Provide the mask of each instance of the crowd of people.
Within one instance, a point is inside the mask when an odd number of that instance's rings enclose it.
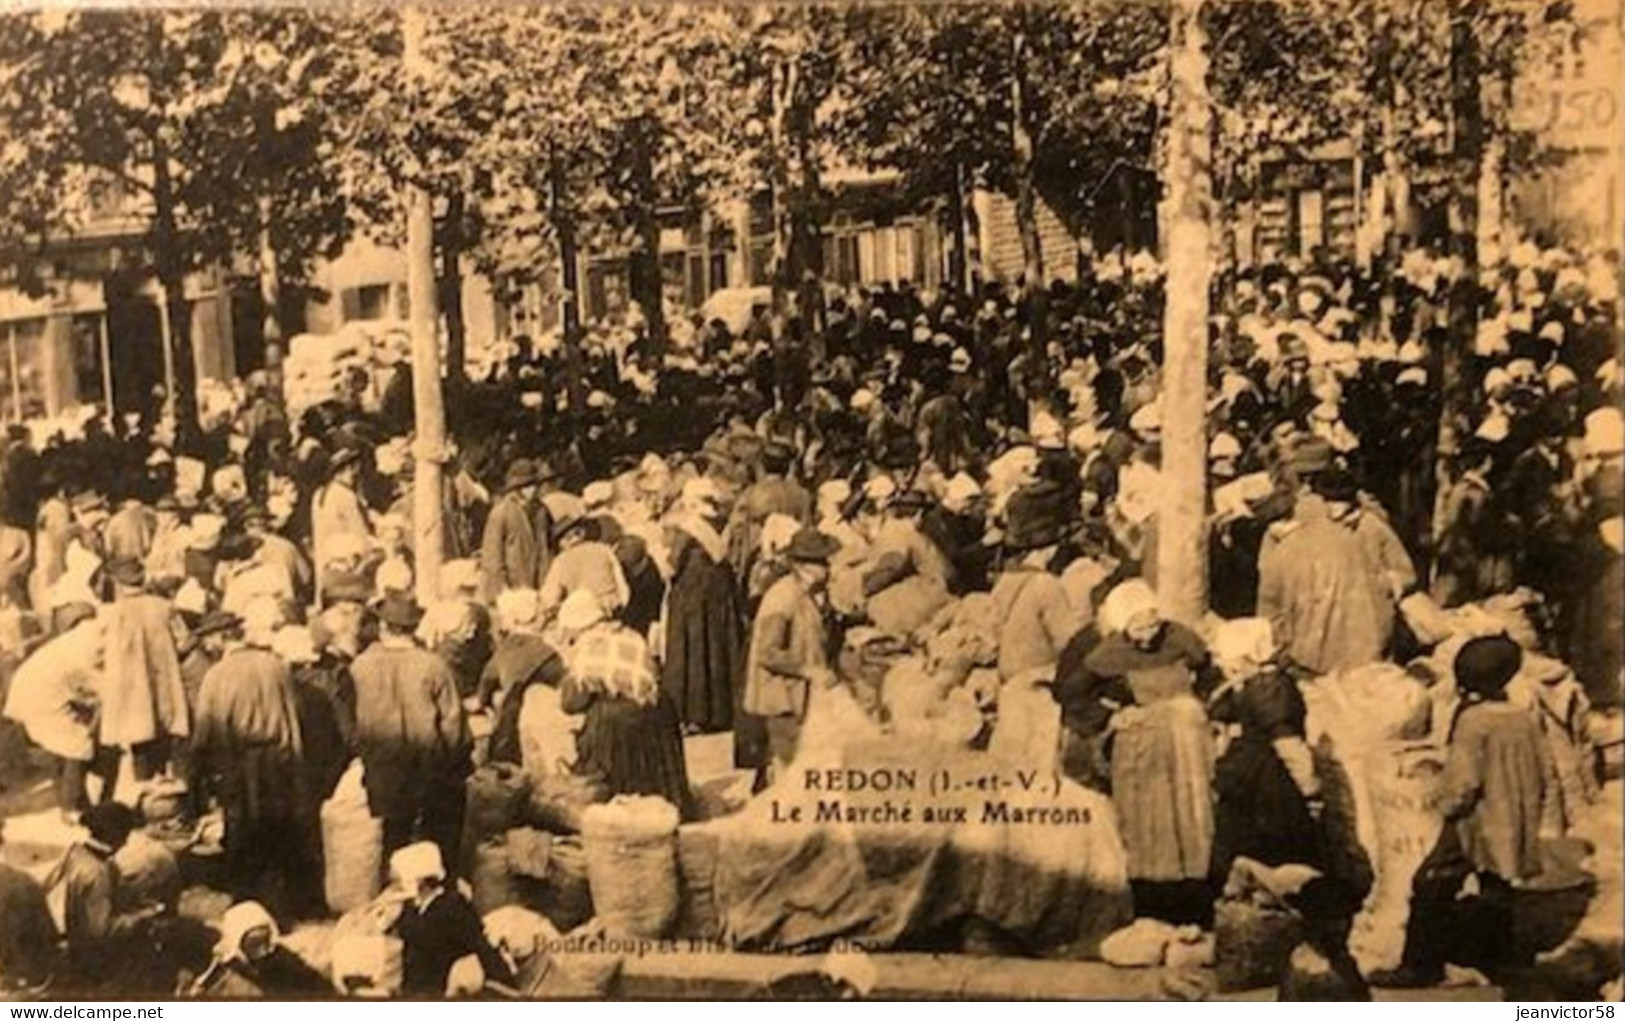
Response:
[[[722,321],[680,321],[670,350],[656,351],[636,320],[594,325],[582,345],[583,402],[568,401],[569,359],[552,344],[521,338],[449,404],[453,442],[438,452],[413,448],[409,367],[289,418],[275,356],[194,429],[179,432],[159,414],[80,418],[72,435],[12,427],[0,458],[0,659],[5,716],[54,762],[58,809],[79,836],[53,883],[70,890],[65,963],[45,962],[24,934],[39,923],[29,895],[0,897],[0,968],[19,985],[56,966],[83,981],[142,919],[116,912],[110,857],[137,822],[113,797],[166,776],[185,782],[187,819],[223,810],[226,883],[238,903],[222,922],[224,953],[200,988],[297,990],[298,968],[273,964],[279,924],[323,913],[319,811],[354,758],[413,908],[404,914],[412,987],[436,991],[469,952],[501,975],[456,884],[468,777],[478,762],[510,762],[534,777],[587,784],[595,797],[654,794],[695,815],[684,736],[732,732],[736,763],[765,787],[789,775],[814,691],[847,685],[842,637],[860,624],[920,645],[940,611],[980,606],[981,640],[948,656],[961,683],[978,660],[1000,680],[975,698],[989,725],[969,743],[1061,766],[1115,803],[1138,915],[1204,925],[1234,860],[1330,869],[1299,681],[1412,657],[1429,645],[1417,615],[1505,596],[1540,609],[1535,639],[1480,634],[1454,660],[1463,704],[1447,737],[1446,840],[1418,890],[1406,967],[1417,982],[1439,978],[1462,874],[1492,898],[1536,873],[1554,737],[1536,712],[1506,699],[1525,652],[1549,653],[1573,671],[1563,740],[1584,743],[1589,709],[1617,716],[1621,697],[1619,295],[1612,261],[1523,244],[1478,282],[1478,332],[1459,369],[1472,393],[1452,446],[1438,442],[1453,265],[1419,252],[1374,274],[1328,260],[1269,263],[1227,280],[1212,323],[1210,619],[1170,621],[1157,603],[1162,279],[1154,258],[1101,257],[1082,281],[1049,288],[1042,360],[1019,292],[990,283],[968,298],[886,286],[832,296],[813,325],[760,310],[736,337]],[[418,602],[413,465],[424,454],[445,466],[439,598]],[[0,870],[0,892],[27,879]]]

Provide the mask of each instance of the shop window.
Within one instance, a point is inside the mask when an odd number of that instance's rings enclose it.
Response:
[[[684,254],[680,252],[664,253],[660,258],[662,286],[665,291],[669,291],[676,286],[679,290],[684,286],[685,280],[686,259]]]
[[[72,320],[72,360],[76,393],[81,402],[102,402],[106,401],[102,336],[102,316],[98,313],[76,314]]]
[[[859,263],[857,238],[849,233],[835,237],[833,266],[835,278],[842,285],[849,286],[859,281]]]
[[[772,245],[770,241],[750,246],[748,257],[749,286],[767,286],[771,284],[770,272]]]
[[[389,318],[391,305],[390,284],[374,284],[341,291],[341,302],[344,321],[373,321]]]
[[[892,281],[896,279],[894,258],[895,232],[890,228],[883,228],[873,232],[873,247],[874,259],[871,279],[877,282]]]
[[[706,276],[706,260],[703,254],[696,253],[688,256],[687,284],[684,301],[689,308],[700,308],[708,295]]]
[[[921,274],[917,273],[917,250],[914,230],[909,227],[900,227],[895,230],[896,248],[896,271],[898,278],[918,283]]]
[[[45,413],[43,378],[44,337],[46,322],[43,317],[0,324],[0,383],[0,408],[6,419],[19,420],[34,417]]]
[[[1320,249],[1325,244],[1325,202],[1323,193],[1318,190],[1304,190],[1297,193],[1296,198],[1297,239],[1296,252],[1307,255]]]
[[[748,222],[750,234],[771,234],[774,229],[774,211],[771,192],[766,190],[755,193],[750,197],[748,205]]]

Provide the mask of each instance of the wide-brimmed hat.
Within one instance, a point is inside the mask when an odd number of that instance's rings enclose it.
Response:
[[[794,562],[827,564],[840,547],[840,542],[810,526],[804,526],[791,539],[784,551],[785,558]]]
[[[86,491],[76,494],[72,499],[70,505],[73,512],[80,515],[103,511],[107,511],[109,507],[107,499],[104,494],[96,491]]]
[[[227,632],[242,626],[242,620],[238,615],[222,610],[217,609],[206,612],[198,623],[192,628],[192,632],[195,637],[201,637],[206,635]]]
[[[328,466],[328,472],[330,476],[336,474],[343,469],[358,463],[361,456],[360,450],[354,447],[339,447],[331,456]]]
[[[251,526],[268,527],[272,524],[272,517],[268,509],[255,503],[246,508],[240,515],[240,526],[245,529]]]
[[[327,606],[346,602],[364,604],[368,602],[373,593],[372,585],[362,572],[350,570],[330,570],[324,570],[322,579],[321,594],[323,604]]]
[[[892,509],[908,512],[921,511],[929,508],[933,504],[932,496],[920,490],[911,488],[899,492],[892,500],[890,505]]]
[[[1053,482],[1041,481],[1016,491],[1010,498],[1006,510],[1006,525],[1003,543],[1006,549],[1017,552],[1057,545],[1066,535],[1068,518],[1065,491]]]
[[[538,462],[525,458],[521,458],[509,464],[505,473],[502,487],[504,491],[510,491],[527,486],[539,484],[545,480],[544,471]]]
[[[416,628],[423,616],[423,610],[408,593],[392,591],[385,595],[379,606],[378,613],[380,621],[393,628],[404,630],[411,630]]]
[[[146,573],[142,561],[135,557],[121,556],[111,559],[106,565],[105,570],[108,577],[117,584],[126,587],[140,587],[145,583]]]
[[[575,512],[572,508],[554,517],[550,529],[552,540],[556,543],[565,537],[582,528],[591,520],[587,514]]]
[[[1304,436],[1293,444],[1287,458],[1290,468],[1299,475],[1308,475],[1327,470],[1335,463],[1336,453],[1330,442],[1318,436]]]
[[[1315,477],[1313,490],[1325,500],[1343,503],[1354,503],[1358,498],[1358,485],[1352,473],[1342,467],[1333,467]]]

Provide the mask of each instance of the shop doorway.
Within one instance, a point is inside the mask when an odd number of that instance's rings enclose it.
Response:
[[[121,413],[137,412],[147,416],[155,410],[154,391],[164,383],[164,353],[160,313],[154,298],[136,293],[137,280],[119,274],[105,281],[108,331],[108,351],[114,408]]]

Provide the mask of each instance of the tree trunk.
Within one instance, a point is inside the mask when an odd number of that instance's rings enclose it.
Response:
[[[950,240],[947,278],[950,282],[946,290],[969,293],[969,269],[966,212],[967,199],[964,185],[965,171],[963,164],[956,164],[954,186],[949,190],[947,207],[944,213],[944,220]]]
[[[1480,59],[1475,31],[1482,0],[1454,0],[1451,9],[1450,93],[1453,140],[1451,187],[1449,206],[1450,255],[1459,262],[1459,276],[1450,284],[1447,331],[1438,364],[1442,400],[1435,457],[1436,489],[1431,532],[1436,550],[1444,520],[1442,512],[1475,397],[1467,379],[1468,353],[1476,332],[1478,272],[1478,179],[1484,149]]]
[[[579,248],[573,211],[569,199],[568,186],[562,160],[555,149],[550,162],[549,178],[550,214],[557,241],[560,264],[562,349],[564,354],[567,405],[572,415],[584,412],[586,399],[585,368],[581,351],[581,326],[579,266]]]
[[[285,335],[281,318],[281,283],[279,259],[271,234],[272,202],[270,196],[261,196],[258,203],[259,215],[259,289],[263,307],[262,320],[262,339],[267,348],[273,344],[279,344]]]
[[[821,360],[824,355],[824,268],[821,211],[821,182],[816,158],[813,151],[812,112],[798,93],[790,122],[796,169],[795,193],[797,197],[791,208],[793,236],[796,240],[793,271],[797,282],[798,301],[797,305],[805,339],[810,342],[815,356]]]
[[[1390,238],[1396,230],[1400,213],[1409,200],[1408,186],[1401,160],[1392,97],[1385,101],[1379,116],[1380,137],[1366,196],[1361,241],[1356,250],[1361,270],[1367,269],[1377,260],[1386,260]]]
[[[793,59],[776,64],[771,89],[769,192],[772,209],[773,238],[769,272],[773,310],[778,316],[787,314],[794,283],[791,277],[792,248],[794,244],[793,223],[790,206],[792,200],[789,164],[788,120],[796,88],[797,68]]]
[[[1512,102],[1510,77],[1498,74],[1493,80],[1493,115],[1484,109],[1485,103],[1480,104],[1480,120],[1495,122],[1496,128],[1481,128],[1480,158],[1478,168],[1476,239],[1478,263],[1495,266],[1512,244],[1513,226],[1506,219],[1506,151],[1504,127]]]
[[[654,139],[651,128],[645,119],[640,118],[631,125],[632,137],[634,208],[636,239],[634,251],[635,269],[630,275],[634,285],[632,295],[642,309],[649,338],[657,350],[664,351],[667,337],[664,316],[664,281],[660,252],[659,198],[654,175]]]
[[[1211,102],[1207,89],[1206,41],[1200,22],[1202,0],[1176,0],[1173,11],[1171,59],[1171,108],[1166,130],[1163,222],[1166,226],[1167,275],[1164,325],[1162,470],[1165,494],[1157,515],[1157,589],[1165,614],[1182,623],[1195,625],[1206,611],[1208,572],[1206,409],[1209,310],[1213,252],[1213,202],[1211,174]]]
[[[446,330],[446,364],[447,384],[455,392],[466,382],[467,340],[466,322],[462,305],[462,280],[461,257],[463,246],[463,221],[465,213],[465,197],[458,190],[448,197],[446,217],[439,239],[441,273],[437,287]]]
[[[964,182],[963,203],[963,236],[965,240],[966,264],[966,288],[973,305],[980,292],[984,277],[981,241],[981,219],[976,207],[976,191],[975,182],[968,173]],[[976,312],[973,306],[970,313]]]
[[[1037,193],[1033,167],[1034,143],[1028,117],[1025,84],[1022,74],[1026,45],[1024,33],[1016,32],[1013,42],[1013,71],[1011,81],[1012,122],[1012,146],[1014,158],[1015,198],[1015,213],[1023,254],[1024,295],[1028,319],[1030,357],[1035,378],[1039,381],[1036,392],[1047,396],[1047,356],[1045,326],[1046,297],[1042,248],[1037,215]]]
[[[166,146],[161,138],[153,136],[154,208],[152,235],[155,274],[162,289],[168,328],[166,342],[166,410],[174,418],[180,437],[194,437],[198,430],[197,373],[191,337],[191,310],[185,294],[185,263],[181,251],[181,237],[175,217],[173,186]]]
[[[1240,263],[1239,248],[1238,174],[1233,161],[1227,161],[1219,174],[1214,190],[1218,237],[1218,256],[1216,269],[1219,275],[1219,289],[1228,305],[1232,300]]]
[[[426,606],[440,599],[439,574],[445,551],[443,509],[443,466],[446,456],[446,435],[438,335],[437,280],[434,261],[434,223],[432,197],[421,183],[411,183],[406,196],[409,316],[412,344],[413,394],[415,411],[413,529],[414,572],[418,602]],[[424,29],[422,10],[410,5],[403,10],[404,62],[409,74],[425,75],[421,53]]]
[[[1374,35],[1376,54],[1373,78],[1377,86],[1373,99],[1378,107],[1378,135],[1375,152],[1363,151],[1366,165],[1372,167],[1364,198],[1364,208],[1360,210],[1362,222],[1356,233],[1356,265],[1362,272],[1369,271],[1374,261],[1384,256],[1392,223],[1389,208],[1393,192],[1393,178],[1398,159],[1396,121],[1396,99],[1392,63],[1392,40],[1385,35],[1377,35],[1378,29],[1374,25],[1369,29]],[[1362,131],[1362,142],[1369,140],[1369,134]]]

